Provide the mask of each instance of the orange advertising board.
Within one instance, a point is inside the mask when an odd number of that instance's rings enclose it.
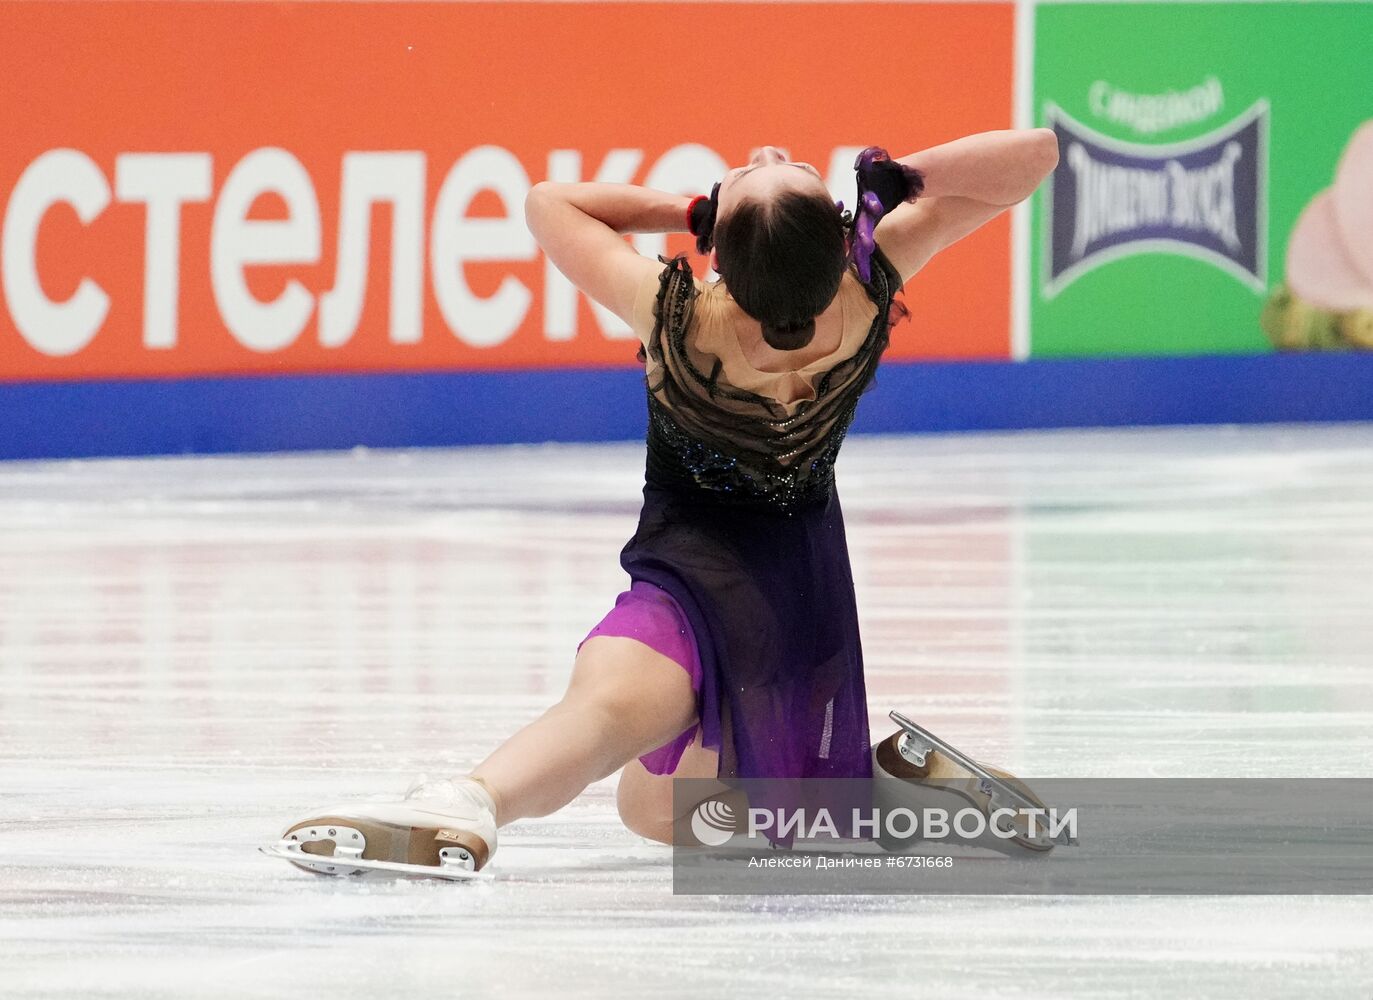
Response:
[[[0,153],[0,381],[242,373],[496,370],[633,365],[635,351],[613,317],[596,311],[540,255],[522,220],[523,194],[539,180],[612,180],[698,194],[762,142],[779,145],[825,172],[837,197],[851,197],[855,149],[878,143],[898,155],[968,133],[1010,126],[1013,11],[1010,4],[727,3],[69,2],[0,2],[0,104],[7,127]],[[914,322],[898,326],[889,357],[1008,357],[1010,304],[1009,223],[1004,216],[939,257],[906,288]],[[651,254],[689,249],[684,236],[638,238],[639,250]]]

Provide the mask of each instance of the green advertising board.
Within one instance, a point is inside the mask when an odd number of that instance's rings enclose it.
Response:
[[[1033,203],[1030,242],[1030,349],[1033,357],[1258,353],[1274,350],[1373,347],[1373,3],[1240,3],[1074,3],[1038,5],[1034,21],[1033,123],[1059,132],[1060,164]]]

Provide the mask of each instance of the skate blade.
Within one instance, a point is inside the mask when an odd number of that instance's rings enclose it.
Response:
[[[894,709],[888,713],[889,718],[926,750],[936,750],[950,760],[977,776],[978,780],[1021,808],[1043,809],[1047,807],[1037,797],[1027,794],[1010,780],[1012,776],[1006,772],[981,764]],[[1065,830],[1049,840],[1051,846],[1078,846],[1078,839]]]
[[[469,881],[490,880],[493,876],[485,872],[471,871],[453,866],[434,866],[340,856],[331,856],[308,854],[298,848],[276,844],[258,847],[259,852],[269,857],[283,860],[314,874],[341,877],[367,877],[430,878],[451,881]]]

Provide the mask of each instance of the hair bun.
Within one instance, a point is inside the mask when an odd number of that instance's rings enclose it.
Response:
[[[815,317],[791,323],[779,324],[762,323],[762,331],[765,342],[775,350],[796,350],[807,346],[815,335]]]

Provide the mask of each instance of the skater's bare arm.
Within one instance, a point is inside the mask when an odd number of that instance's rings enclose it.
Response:
[[[1001,130],[972,135],[900,158],[901,162],[921,170],[925,178],[924,195],[913,204],[902,204],[882,219],[876,230],[876,239],[905,282],[938,252],[984,225],[1007,208],[1027,198],[1052,171],[1058,162],[1057,138],[1051,129],[1038,128],[1023,130]]]
[[[690,199],[684,196],[630,184],[591,182],[564,183],[544,181],[532,187],[529,199],[545,198],[566,203],[620,234],[682,232],[686,231],[686,212]]]
[[[635,299],[644,282],[656,279],[662,267],[658,260],[638,254],[623,238],[621,233],[686,231],[687,197],[625,184],[544,182],[534,185],[525,201],[526,223],[550,261],[580,290],[633,326]]]
[[[924,198],[961,197],[1004,207],[1016,204],[1030,195],[1057,163],[1058,153],[1056,133],[1046,128],[991,131],[968,136],[902,157],[900,162],[920,170],[925,180]]]

